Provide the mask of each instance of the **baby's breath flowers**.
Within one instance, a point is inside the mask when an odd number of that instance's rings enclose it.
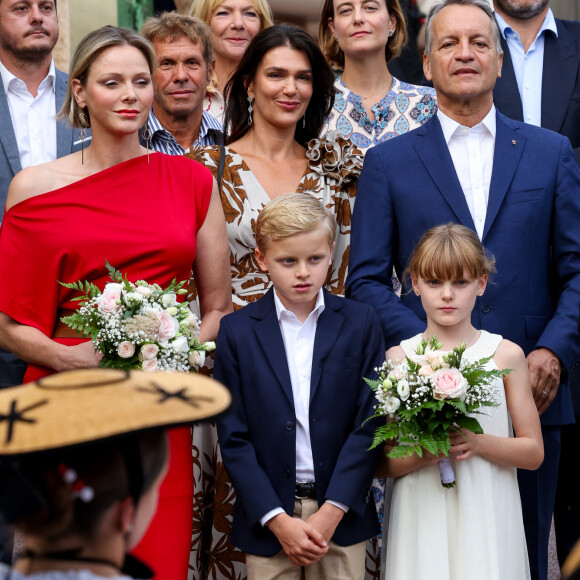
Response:
[[[143,280],[133,283],[106,262],[112,282],[107,284],[103,291],[90,282],[60,283],[66,287],[83,293],[72,300],[80,302],[80,306],[74,314],[61,318],[62,322],[74,329],[84,337],[90,336],[95,348],[103,354],[100,364],[106,368],[178,371],[195,371],[205,363],[205,353],[215,349],[215,342],[200,343],[198,337],[200,322],[191,311],[187,302],[179,303],[176,297],[186,294],[185,281],[177,283],[175,278],[165,290],[157,284],[150,284]]]

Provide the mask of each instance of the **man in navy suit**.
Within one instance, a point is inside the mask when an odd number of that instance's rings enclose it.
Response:
[[[574,149],[580,147],[580,22],[568,21],[554,18],[549,0],[494,0],[496,16],[502,36],[501,40],[504,53],[502,73],[494,88],[494,102],[498,110],[510,118],[550,129],[568,137]]]
[[[414,293],[404,291],[400,300],[391,289],[392,266],[401,275],[420,236],[430,227],[451,221],[461,223],[475,230],[486,247],[495,257],[498,271],[484,298],[478,299],[473,315],[473,325],[502,335],[520,345],[526,351],[534,397],[542,418],[546,460],[538,472],[521,471],[520,486],[532,573],[535,578],[547,577],[547,549],[557,474],[560,426],[574,420],[569,389],[565,381],[566,371],[571,369],[580,348],[577,326],[580,297],[580,172],[568,139],[550,131],[511,120],[494,110],[493,89],[496,78],[501,74],[502,52],[497,22],[485,0],[446,0],[432,13],[427,26],[424,70],[437,91],[439,111],[424,127],[372,149],[367,154],[359,183],[353,219],[347,295],[373,306],[381,318],[388,348],[425,329],[425,316]]]
[[[230,541],[247,553],[248,580],[266,580],[278,577],[301,579],[304,566],[307,580],[363,580],[365,572],[366,540],[378,534],[379,525],[370,487],[381,450],[368,451],[377,420],[363,422],[374,413],[374,396],[362,377],[376,377],[375,369],[384,361],[384,345],[378,320],[370,307],[322,291],[330,264],[336,223],[319,201],[308,194],[286,194],[266,204],[256,223],[256,256],[261,269],[269,272],[274,287],[261,299],[222,319],[218,336],[214,376],[231,390],[234,411],[218,422],[218,434],[225,466],[237,495]]]
[[[72,128],[63,121],[56,121],[55,116],[62,106],[66,90],[67,75],[55,68],[51,53],[58,38],[58,25],[56,11],[56,0],[0,0],[0,224],[3,216],[9,185],[15,174],[25,167],[50,161],[78,150],[81,144],[76,142]],[[5,350],[0,348],[0,388],[20,384],[27,366]]]

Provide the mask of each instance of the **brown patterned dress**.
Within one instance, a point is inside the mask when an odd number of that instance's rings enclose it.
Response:
[[[243,553],[229,543],[229,538],[235,495],[224,468],[215,428],[205,424],[194,429],[194,468],[195,486],[194,525],[189,580],[244,580],[246,576]],[[307,152],[308,164],[297,189],[297,193],[308,193],[319,199],[333,214],[338,224],[338,229],[331,268],[327,279],[326,289],[336,295],[343,295],[349,255],[351,217],[356,191],[356,183],[363,164],[363,155],[352,143],[333,131],[323,139],[313,139],[309,144]],[[233,301],[235,310],[263,296],[270,285],[269,276],[260,270],[254,255],[255,245],[254,226],[258,214],[270,198],[241,156],[226,146],[224,168],[219,190],[224,211],[229,242]],[[194,149],[187,156],[209,167],[217,180],[221,153],[219,145]],[[191,288],[193,296],[196,288]]]

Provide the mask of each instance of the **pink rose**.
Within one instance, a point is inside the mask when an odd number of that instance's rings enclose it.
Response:
[[[422,366],[419,370],[418,374],[423,377],[427,377],[432,375],[434,371],[432,367],[427,364]]]
[[[436,400],[440,400],[458,398],[463,400],[467,391],[468,385],[466,380],[463,376],[460,371],[454,368],[448,369],[441,369],[436,372],[433,380],[434,384],[433,391],[433,395]]]
[[[139,357],[141,361],[155,359],[159,351],[159,347],[155,344],[146,344],[141,347]]]
[[[143,371],[148,372],[152,372],[157,370],[157,358],[143,361],[141,367]]]
[[[141,286],[137,286],[135,290],[135,292],[141,294],[141,295],[146,297],[150,296],[152,292],[151,291],[149,288]]]
[[[105,287],[102,294],[99,298],[99,304],[102,309],[111,312],[116,310],[121,307],[117,302],[120,298],[121,295],[122,285],[117,283],[108,283]]]
[[[159,314],[161,323],[159,331],[159,341],[166,341],[174,337],[178,329],[178,324],[176,320],[170,314],[165,311],[160,311]]]
[[[132,357],[135,353],[135,346],[132,342],[128,341],[123,341],[118,345],[117,350],[118,355],[122,358],[127,359]]]

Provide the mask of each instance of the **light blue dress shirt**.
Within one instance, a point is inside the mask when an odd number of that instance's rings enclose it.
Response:
[[[549,31],[558,36],[554,14],[549,9],[536,37],[526,53],[521,42],[519,34],[509,26],[507,22],[495,11],[495,15],[501,32],[508,45],[522,104],[524,122],[541,127],[542,80],[545,36]]]

